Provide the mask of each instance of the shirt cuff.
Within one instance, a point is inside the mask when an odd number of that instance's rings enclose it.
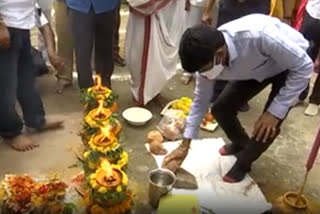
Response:
[[[195,139],[199,138],[199,128],[191,127],[186,127],[185,131],[184,132],[184,138],[187,139]]]
[[[269,107],[268,110],[269,114],[270,113],[279,119],[283,120],[286,116],[289,110],[289,108],[288,107],[281,104],[277,103],[273,101]]]

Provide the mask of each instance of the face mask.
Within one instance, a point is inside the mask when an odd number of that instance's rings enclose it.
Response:
[[[215,79],[220,75],[224,68],[221,64],[216,64],[216,62],[214,58],[215,65],[213,65],[213,66],[210,70],[203,72],[199,73],[199,75],[207,79],[211,80]]]

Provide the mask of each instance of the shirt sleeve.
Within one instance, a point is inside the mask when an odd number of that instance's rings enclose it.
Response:
[[[186,127],[184,133],[184,138],[191,139],[199,138],[198,137],[200,126],[206,112],[207,112],[213,92],[214,80],[209,80],[205,78],[204,78],[197,74],[196,79],[196,85],[194,93],[195,93],[193,103],[191,107],[191,111],[186,120]]]
[[[42,27],[47,24],[48,24],[48,20],[46,18],[44,14],[41,10],[41,9],[38,4],[39,3],[36,3],[35,8],[36,24],[36,25],[38,28]]]
[[[280,90],[278,95],[274,99],[268,109],[268,113],[269,112],[278,118],[281,119],[285,118],[290,108],[298,98],[302,91],[307,87],[308,83],[313,71],[313,63],[311,59],[308,55],[306,51],[297,44],[281,35],[277,35],[263,34],[262,39],[262,53],[269,56],[278,63],[279,66],[285,70],[289,70],[288,74],[287,79],[284,86]],[[301,37],[301,41],[297,41],[302,44],[308,42]]]

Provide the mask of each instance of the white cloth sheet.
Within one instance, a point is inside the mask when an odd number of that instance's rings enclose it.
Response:
[[[271,209],[271,204],[268,203],[258,186],[248,174],[242,182],[234,184],[225,183],[222,178],[230,169],[237,159],[233,156],[221,157],[218,151],[225,143],[221,138],[213,139],[193,140],[188,155],[182,166],[183,168],[191,173],[196,177],[199,188],[198,190],[182,190],[174,189],[172,193],[175,194],[193,194],[197,195],[201,206],[211,209],[217,214],[228,214],[232,213],[243,214],[259,214]],[[179,141],[176,142],[167,142],[163,144],[169,153],[179,146]],[[159,168],[160,167],[165,156],[153,156]],[[149,147],[147,143],[146,147],[149,152]]]

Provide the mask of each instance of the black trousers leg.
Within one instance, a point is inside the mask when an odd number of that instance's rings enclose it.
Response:
[[[310,41],[311,45],[308,51],[309,56],[311,57],[314,62],[317,56],[318,56],[320,45],[320,20],[312,18],[306,11],[304,18],[301,28],[301,32],[308,41]],[[310,98],[310,103],[313,103],[319,105],[320,103],[320,78],[318,74],[318,76],[313,89]],[[304,100],[308,95],[309,90],[309,86],[302,94],[300,97],[300,100]]]
[[[92,10],[88,13],[83,13],[69,8],[69,17],[71,25],[72,34],[74,41],[76,61],[77,71],[78,77],[78,81],[80,89],[91,87],[94,83],[92,75],[92,71],[91,62],[93,46],[94,38],[94,32],[95,26],[94,19],[95,15]]]
[[[211,102],[213,103],[217,100],[219,96],[222,92],[228,83],[228,81],[222,80],[216,80],[215,84],[214,85],[214,89],[213,89],[214,91],[213,96]]]
[[[263,90],[266,86],[254,80],[249,80],[247,81],[242,81],[230,82],[225,88],[217,99],[214,103],[212,107],[212,112],[215,118],[219,124],[226,134],[229,139],[235,147],[239,148],[243,148],[251,141],[245,130],[242,126],[237,116],[238,110],[242,103],[249,100]]]
[[[237,162],[241,167],[243,169],[250,172],[252,163],[260,157],[272,144],[276,138],[280,133],[283,120],[282,119],[279,123],[276,131],[277,133],[274,138],[269,139],[266,143],[259,142],[257,141],[253,138],[251,138],[249,143],[245,146],[247,147],[239,153],[237,155]],[[264,108],[264,111],[266,111],[272,102],[275,97],[276,97],[280,90],[285,84],[285,83],[287,76],[287,72],[285,72],[281,74],[267,80],[263,83],[263,84],[267,85],[271,83],[272,84],[272,88],[267,101]]]
[[[242,126],[237,116],[237,111],[242,104],[248,101],[262,91],[267,85],[272,84],[272,90],[267,100],[265,110],[271,103],[274,98],[278,93],[282,86],[283,88],[287,74],[288,73],[284,72],[283,73],[266,80],[261,83],[254,80],[231,82],[225,88],[212,107],[212,112],[218,122],[232,143],[237,147],[243,149],[237,156],[237,162],[244,170],[249,171],[252,163],[254,161],[270,146],[274,139],[270,139],[267,143],[257,142],[253,139],[250,138]]]
[[[116,25],[114,33],[114,40],[113,51],[114,57],[118,56],[119,54],[120,49],[119,45],[120,33],[119,33],[121,22],[121,17],[120,13],[121,7],[121,2],[119,2],[119,5],[116,12]]]
[[[117,8],[115,10],[100,14],[95,16],[95,60],[96,72],[102,76],[102,80],[104,85],[111,87],[111,77],[113,73],[114,67],[113,55],[114,37],[114,33],[116,25],[116,16]]]

